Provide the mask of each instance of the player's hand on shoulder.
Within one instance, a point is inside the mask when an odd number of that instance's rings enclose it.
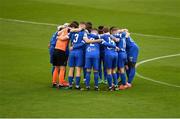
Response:
[[[118,51],[120,51],[119,47],[116,46],[115,50]]]

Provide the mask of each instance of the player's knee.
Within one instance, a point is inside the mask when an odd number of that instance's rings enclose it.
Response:
[[[107,73],[109,76],[112,72],[112,70],[111,69],[107,69]]]
[[[119,68],[119,70],[118,70],[120,74],[123,73],[125,73],[124,68]]]
[[[91,69],[86,69],[87,72],[91,72]]]
[[[98,72],[98,70],[93,70],[94,73]]]

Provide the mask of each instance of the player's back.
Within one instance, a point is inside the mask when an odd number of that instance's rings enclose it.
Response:
[[[87,58],[89,56],[99,56],[99,51],[100,53],[99,49],[100,51],[100,44],[98,43],[89,43],[91,44],[86,44],[86,54]],[[88,37],[88,39],[94,40],[99,39],[99,36],[96,34],[91,34],[93,33],[87,35]]]
[[[61,50],[66,51],[68,45],[69,39],[65,40],[63,40],[60,38],[68,35],[68,28],[63,29],[62,31],[60,31],[58,39],[56,43],[56,44],[55,48]]]
[[[126,39],[126,48],[127,50],[131,48],[132,47],[137,47],[138,49],[138,46],[130,36],[127,38]]]
[[[82,43],[83,42],[84,43],[86,42],[82,39],[86,36],[84,35],[87,35],[83,29],[82,31],[78,32],[70,32],[69,37],[72,44],[72,45],[76,45]],[[84,49],[82,48],[78,48],[76,49],[71,50],[73,51],[79,51]]]

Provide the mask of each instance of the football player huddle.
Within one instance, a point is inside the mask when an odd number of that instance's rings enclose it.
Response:
[[[52,86],[57,88],[66,87],[70,89],[84,90],[81,85],[80,81],[82,77],[86,88],[84,89],[86,90],[90,90],[91,71],[93,72],[94,84],[94,88],[97,92],[99,89],[99,84],[102,83],[107,84],[109,91],[124,90],[132,87],[132,82],[135,76],[135,65],[137,61],[139,50],[138,46],[133,40],[130,35],[127,29],[123,29],[116,27],[111,27],[109,28],[105,26],[100,26],[97,28],[93,28],[91,22],[82,22],[78,23],[77,21],[74,21],[70,23],[65,23],[64,25],[58,26],[57,31],[53,35],[49,44],[50,60],[51,65],[52,63]],[[65,80],[66,76],[66,66],[68,63],[68,77],[67,75],[68,81]],[[81,76],[82,70],[84,76]]]

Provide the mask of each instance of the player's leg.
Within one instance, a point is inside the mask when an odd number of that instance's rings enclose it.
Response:
[[[116,68],[117,68],[118,54],[116,52],[114,55],[112,69],[113,82],[114,84],[115,90],[118,90],[118,84],[117,73]]]
[[[89,90],[90,88],[90,81],[91,69],[92,65],[91,58],[87,57],[86,57],[85,61],[86,75],[86,79],[85,83],[86,85],[86,89]]]
[[[76,65],[75,63],[76,66],[76,89],[81,89],[80,85],[81,71],[84,64],[84,57],[83,53],[78,54],[80,55],[76,55],[75,60]]]
[[[122,83],[119,87],[120,91],[121,90],[128,88],[126,86],[126,80],[125,67],[125,63],[126,55],[123,53],[119,53],[118,59],[119,57],[118,65],[118,69],[119,75],[121,79],[121,83]]]
[[[74,67],[69,67],[69,72],[68,76],[69,88],[72,88],[72,86],[74,75],[73,76],[74,71]]]
[[[102,81],[102,61],[100,57],[99,62],[99,68],[98,73],[99,71],[98,75],[99,73],[99,79],[98,83],[102,83],[103,79]]]
[[[107,80],[109,88],[109,90],[112,90],[112,77],[113,79],[112,74],[112,56],[110,55],[106,55],[105,58],[106,65],[107,71]]]
[[[61,51],[61,54],[59,59],[60,61],[60,65],[59,78],[59,87],[65,86],[69,86],[68,82],[65,81],[64,76],[65,78],[65,73],[67,61],[66,62],[67,58],[66,53],[63,51]]]
[[[54,50],[53,57],[53,62],[52,60],[53,64],[54,68],[55,67],[52,78],[52,83],[53,87],[56,87],[57,83],[57,81],[56,81],[58,77],[59,68],[58,64],[59,66],[58,54],[57,50]]]
[[[104,79],[104,83],[107,84],[107,70],[106,66],[105,57],[103,59],[103,67]]]
[[[131,52],[132,52],[131,56],[129,57],[129,61],[128,66],[129,64],[128,68],[129,66],[129,70],[128,83],[129,87],[131,87],[132,82],[135,76],[136,68],[135,67],[138,57],[139,52],[139,48],[138,47],[134,47]]]
[[[69,87],[71,90],[73,81],[74,76],[74,72],[75,62],[75,58],[74,53],[70,53],[69,56],[68,64],[69,66],[69,72],[68,77]]]
[[[93,63],[92,61],[93,65],[94,77],[94,82],[95,90],[98,91],[99,90],[98,85],[98,76],[99,64],[99,60],[98,56],[94,58],[93,59]]]
[[[81,76],[80,78],[81,74],[81,69],[83,68],[79,67],[76,67],[76,87],[75,85],[76,89],[80,89],[80,80]]]

